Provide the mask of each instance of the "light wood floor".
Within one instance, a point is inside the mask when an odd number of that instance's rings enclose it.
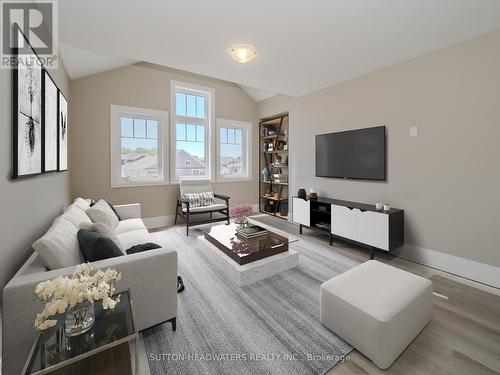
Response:
[[[414,375],[472,374],[476,375],[489,374],[500,374],[500,289],[491,287],[422,265],[376,252],[377,260],[430,279],[433,284],[434,291],[440,295],[434,297],[434,314],[432,320],[389,369],[384,371],[379,369],[360,353],[353,349],[350,355],[350,360],[339,364],[329,371],[327,375],[362,374],[407,374]],[[304,229],[304,235],[309,240],[324,244],[331,251],[335,251],[363,262],[368,259],[368,252],[364,249],[336,241],[333,247],[328,247],[328,237]],[[149,374],[149,369],[143,345],[139,344],[139,353],[141,374]],[[279,229],[291,231],[294,235],[298,234],[294,226],[279,219],[274,219],[278,221]]]

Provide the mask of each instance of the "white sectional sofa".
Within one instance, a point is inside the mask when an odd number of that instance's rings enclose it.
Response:
[[[175,330],[175,321],[177,313],[177,251],[170,249],[161,248],[134,254],[116,257],[91,263],[94,269],[114,268],[123,274],[117,285],[118,292],[129,290],[132,297],[137,328],[139,331],[170,320]],[[26,360],[35,337],[34,320],[37,313],[41,311],[42,305],[34,296],[35,286],[40,282],[62,275],[71,275],[78,263],[63,268],[47,270],[38,253],[34,252],[3,290],[3,337],[2,374],[19,374]],[[141,219],[141,204],[115,206],[121,220],[115,230],[115,234],[121,244],[123,250],[135,245],[150,242],[149,233]],[[70,235],[66,240],[74,244],[80,221],[87,221],[85,209],[89,205],[79,198],[66,209],[64,214],[57,218],[49,231],[58,223],[62,221]]]

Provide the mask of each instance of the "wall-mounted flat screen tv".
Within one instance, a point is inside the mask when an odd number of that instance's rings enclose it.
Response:
[[[316,176],[321,177],[376,180],[386,180],[386,131],[385,126],[361,129],[318,135],[316,137]]]

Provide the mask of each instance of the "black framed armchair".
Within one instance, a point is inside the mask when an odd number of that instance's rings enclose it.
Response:
[[[188,194],[213,193],[212,186],[210,180],[203,180],[181,179],[180,182],[180,194],[177,200],[176,206],[175,225],[179,216],[183,218],[186,224],[186,235],[189,235],[189,227],[209,223],[226,221],[228,225],[230,221],[229,206],[230,197],[222,194],[214,194],[214,197],[219,201],[213,204],[193,207],[189,199],[185,198]],[[206,216],[201,220],[193,220],[193,217],[199,216],[201,215]]]

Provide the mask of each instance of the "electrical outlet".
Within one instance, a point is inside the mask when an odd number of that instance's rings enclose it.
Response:
[[[410,127],[410,137],[417,137],[418,133],[418,128],[416,127]]]

